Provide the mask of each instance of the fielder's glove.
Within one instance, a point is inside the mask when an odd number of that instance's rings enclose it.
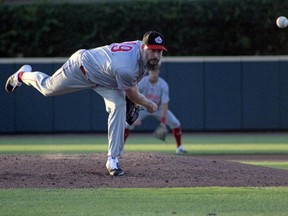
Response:
[[[161,123],[154,131],[153,134],[154,137],[163,141],[167,140],[166,139],[167,133],[168,135],[168,130],[166,126],[166,125]]]
[[[133,102],[126,96],[126,122],[130,125],[132,125],[137,119],[139,115],[140,107]]]

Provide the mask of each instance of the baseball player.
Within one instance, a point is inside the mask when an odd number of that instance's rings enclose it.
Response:
[[[91,49],[81,49],[74,53],[61,68],[60,68],[51,76],[41,72],[37,71],[32,72],[31,65],[24,65],[15,73],[9,77],[4,88],[8,92],[13,92],[20,87],[23,83],[36,89],[45,96],[53,96],[75,92],[80,90],[89,89],[93,90],[103,97],[105,102],[106,110],[109,114],[108,119],[108,156],[106,164],[106,168],[111,176],[121,176],[125,173],[120,167],[118,159],[123,149],[124,143],[124,134],[126,115],[126,103],[125,96],[135,103],[140,105],[146,108],[147,112],[152,113],[158,109],[156,104],[138,91],[137,84],[144,76],[147,71],[160,67],[163,50],[167,51],[164,45],[164,39],[162,34],[155,31],[150,31],[144,34],[142,41],[138,40],[112,44]]]
[[[161,125],[166,128],[166,124],[171,128],[174,136],[176,140],[176,147],[177,145],[176,152],[177,154],[188,153],[181,144],[181,136],[182,132],[179,120],[175,116],[168,108],[169,98],[169,87],[167,83],[163,78],[159,77],[160,70],[161,69],[157,68],[153,70],[149,70],[149,75],[144,77],[138,84],[139,92],[152,101],[160,108],[156,112],[150,113],[145,110],[141,111],[138,118],[134,124],[130,125],[126,124],[124,135],[124,142],[129,137],[130,131],[134,129],[135,126],[141,125],[142,120],[149,116],[152,116],[159,120]]]

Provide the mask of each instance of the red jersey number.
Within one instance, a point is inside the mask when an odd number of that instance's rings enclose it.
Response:
[[[135,43],[124,43],[126,42],[118,44],[113,44],[111,48],[111,51],[114,52],[126,52],[132,50],[134,46],[133,45],[137,44]]]

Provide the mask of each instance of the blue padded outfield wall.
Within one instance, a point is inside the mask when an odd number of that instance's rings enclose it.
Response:
[[[183,130],[188,132],[201,131],[288,131],[288,56],[242,57],[165,57],[162,65],[161,76],[170,84],[170,108],[181,121]],[[87,90],[62,96],[52,97],[44,97],[33,88],[23,85],[19,90],[12,94],[5,93],[4,87],[7,78],[24,64],[30,64],[34,71],[41,71],[52,75],[68,58],[2,58],[0,62],[1,81],[0,96],[1,107],[0,112],[0,134],[21,133],[103,132],[107,132],[107,115],[104,103],[101,97],[91,90]],[[158,124],[156,120],[148,118],[136,131],[150,132]]]

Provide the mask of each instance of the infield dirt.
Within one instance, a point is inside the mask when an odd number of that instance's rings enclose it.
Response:
[[[60,154],[0,155],[0,188],[142,188],[181,187],[212,186],[227,186],[231,187],[244,186],[288,186],[288,171],[279,169],[243,164],[234,160],[281,160],[288,161],[288,155],[254,155],[248,156],[244,155],[226,156],[201,156],[179,155],[156,153],[144,153],[128,152],[120,159],[121,165],[125,172],[125,175],[120,177],[113,177],[109,176],[105,167],[106,159],[106,154],[102,153],[94,154]]]

